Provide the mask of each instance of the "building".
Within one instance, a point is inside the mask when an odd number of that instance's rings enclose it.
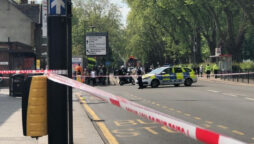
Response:
[[[28,5],[28,0],[21,0],[21,5],[12,0],[0,0],[0,60],[0,70],[5,70],[28,69],[35,69],[36,59],[40,59],[41,63],[41,68],[45,68],[45,64],[46,58],[41,54],[46,52],[46,47],[43,47],[41,43],[42,39],[41,10],[41,6],[37,4],[32,3]]]

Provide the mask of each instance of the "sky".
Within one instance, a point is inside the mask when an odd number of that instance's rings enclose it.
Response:
[[[123,25],[126,26],[126,22],[128,14],[130,10],[130,9],[126,3],[125,3],[121,0],[109,0],[110,2],[116,4],[120,9],[122,15],[121,20]],[[41,3],[41,0],[35,0],[36,3]]]

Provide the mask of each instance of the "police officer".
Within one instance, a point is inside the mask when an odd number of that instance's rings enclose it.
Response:
[[[213,71],[216,79],[218,77],[218,75],[217,77],[218,71],[219,69],[217,64],[214,64],[213,67]]]
[[[209,64],[207,64],[205,68],[205,71],[207,75],[207,79],[209,79],[210,78],[211,68]]]

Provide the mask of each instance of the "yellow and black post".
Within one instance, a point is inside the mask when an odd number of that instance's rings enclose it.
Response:
[[[28,77],[27,81],[25,83],[25,91],[23,96],[22,97],[22,117],[23,129],[23,133],[25,136],[29,136],[37,138],[48,134],[47,123],[47,77],[45,76],[35,76],[33,77]]]

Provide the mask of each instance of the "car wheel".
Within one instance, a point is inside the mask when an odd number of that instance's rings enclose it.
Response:
[[[179,84],[174,84],[175,87],[179,87],[181,85]]]
[[[160,83],[159,82],[157,79],[153,80],[151,83],[151,87],[154,88],[158,87]]]
[[[187,86],[191,86],[192,84],[192,79],[189,78],[185,80],[184,85]]]

